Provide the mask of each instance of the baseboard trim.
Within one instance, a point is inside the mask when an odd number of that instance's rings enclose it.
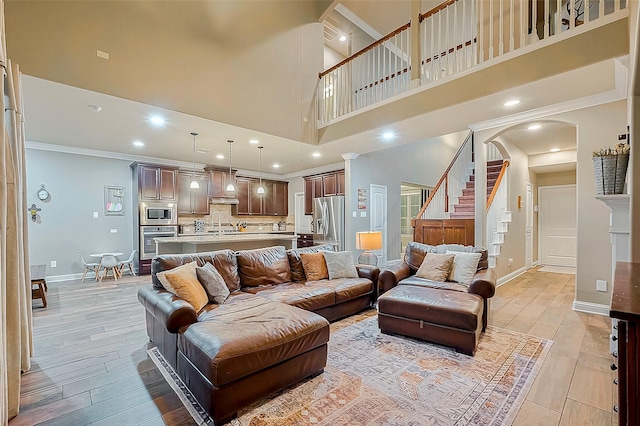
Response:
[[[506,275],[502,277],[498,278],[497,282],[496,287],[498,287],[521,275],[527,271],[526,267],[523,267]]]
[[[59,275],[45,276],[45,278],[48,283],[55,282],[59,282],[75,280],[81,279],[83,274],[82,273],[79,273],[75,274],[69,274]],[[87,274],[87,276],[84,280],[92,280],[94,279],[94,275],[92,274]]]
[[[609,316],[610,312],[610,308],[609,305],[598,304],[594,303],[574,300],[572,307],[573,311],[577,311],[591,314],[595,314],[605,316]]]

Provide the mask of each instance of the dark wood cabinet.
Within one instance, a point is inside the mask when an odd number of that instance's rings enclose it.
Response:
[[[257,194],[257,189],[260,183],[259,179],[244,177],[237,177],[237,192],[239,203],[233,207],[233,214],[238,215],[288,216],[288,182],[278,181],[262,180],[265,194]]]
[[[297,234],[298,238],[297,239],[297,248],[301,248],[314,246],[313,245],[313,234],[306,234],[300,233],[302,234]]]
[[[149,165],[138,165],[139,200],[156,200],[175,201],[177,197],[177,170],[169,168]]]
[[[192,214],[205,215],[209,214],[209,175],[204,173],[198,173],[178,172],[178,214]],[[198,182],[200,187],[197,189],[190,189],[191,181],[195,179]]]
[[[304,177],[305,184],[304,187],[304,206],[305,214],[311,215],[313,212],[313,199],[318,197],[340,195],[345,195],[345,175],[344,170],[339,170],[339,171]]]
[[[264,209],[264,215],[283,216],[288,215],[288,182],[274,181],[267,184],[265,181],[265,186]]]
[[[449,244],[474,245],[474,231],[475,221],[472,219],[417,219],[415,222],[413,240],[417,242],[432,245]]]
[[[610,316],[618,320],[613,331],[612,336],[617,330],[617,336],[614,340],[617,344],[617,349],[613,353],[614,361],[611,365],[611,369],[617,372],[617,380],[613,380],[617,385],[618,401],[614,402],[614,411],[618,413],[618,422],[619,426],[640,424],[640,407],[637,402],[640,395],[640,290],[637,284],[640,277],[640,263],[616,262],[610,310]]]
[[[224,168],[213,166],[204,167],[209,176],[209,198],[236,198],[236,193],[228,193],[226,190],[227,185],[231,180],[236,186],[236,170],[231,169],[231,175],[228,168]]]

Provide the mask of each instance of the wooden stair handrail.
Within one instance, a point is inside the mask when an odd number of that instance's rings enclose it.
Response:
[[[494,199],[497,192],[499,186],[508,166],[509,166],[509,161],[504,159],[501,170],[498,176],[494,185],[491,193],[487,201],[486,206],[487,211],[490,207]]]
[[[321,78],[327,74],[338,68],[379,45],[385,42],[396,35],[407,29],[411,27],[411,21],[390,33],[380,39],[375,41],[354,54],[347,58],[330,68],[324,71],[319,73],[319,78]]]
[[[423,214],[440,187],[447,179],[449,171],[450,171],[457,159],[459,157],[469,140],[473,140],[473,131],[470,131],[469,133],[455,155],[447,168],[434,188],[431,192],[430,196],[424,204],[419,212],[416,217],[417,218],[412,219],[413,225],[416,219],[420,218]]]
[[[459,0],[448,0],[428,11],[423,14],[419,14],[419,22],[421,22],[425,19],[426,19],[442,10],[446,9],[448,6],[452,5],[458,1]]]

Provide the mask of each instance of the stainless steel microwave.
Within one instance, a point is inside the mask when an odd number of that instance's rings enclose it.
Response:
[[[177,225],[177,207],[176,203],[150,202],[141,202],[139,206],[140,212],[140,225]]]

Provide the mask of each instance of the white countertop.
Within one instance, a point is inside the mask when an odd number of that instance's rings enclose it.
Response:
[[[256,233],[243,232],[235,234],[226,234],[218,235],[214,233],[202,234],[184,235],[176,237],[160,237],[153,239],[158,243],[210,243],[223,242],[246,241],[257,241],[280,240],[296,240],[297,236],[292,234],[280,233],[267,234],[263,233]]]

